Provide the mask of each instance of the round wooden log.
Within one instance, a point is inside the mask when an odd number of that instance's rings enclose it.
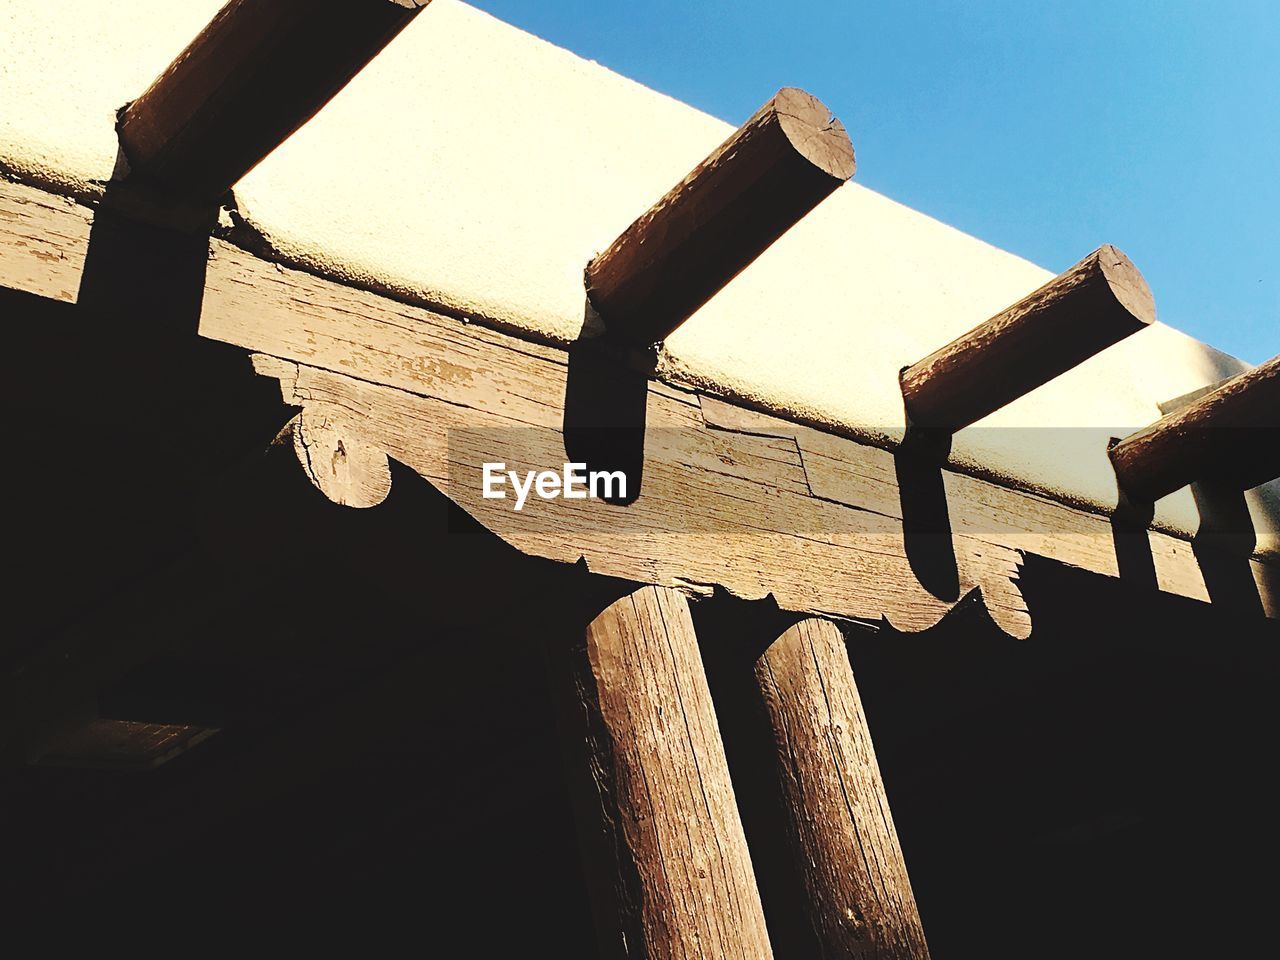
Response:
[[[610,335],[644,347],[666,337],[814,207],[852,175],[855,168],[853,149],[843,125],[814,96],[796,88],[784,88],[686,177],[637,220],[585,268],[587,294]]]
[[[772,956],[759,895],[687,601],[677,590],[648,586],[616,601],[592,621],[570,658],[576,698],[571,729],[587,746],[582,771],[589,771],[592,823],[582,825],[603,957],[649,958],[728,957],[756,960]]]
[[[1246,489],[1280,476],[1280,355],[1252,370],[1239,375],[1186,406],[1171,413],[1146,428],[1115,443],[1109,451],[1120,488],[1132,502],[1153,502],[1195,481],[1208,480]]]
[[[1048,283],[979,326],[902,371],[900,381],[910,425],[927,429],[954,432],[971,424],[1074,367],[1122,339],[1145,328],[1155,320],[1154,300],[1142,275],[1123,253],[1108,243]]]
[[[835,625],[815,617],[792,626],[759,657],[754,674],[776,744],[776,763],[794,861],[805,883],[811,925],[826,960],[861,958],[916,960],[928,957],[927,945],[843,638]]]
[[[144,93],[122,112],[118,131],[130,178],[141,177],[177,196],[196,202],[213,202],[319,110],[430,2],[413,0],[231,0]]]

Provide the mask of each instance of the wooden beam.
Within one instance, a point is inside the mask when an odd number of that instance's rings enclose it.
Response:
[[[618,536],[616,507],[600,501],[540,501],[515,514],[509,501],[482,499],[478,465],[488,460],[542,467],[567,460],[563,435],[567,373],[565,351],[265,261],[221,240],[213,239],[200,321],[201,336],[292,361],[274,386],[288,405],[319,409],[329,423],[425,476],[501,537],[524,553],[570,563],[584,556],[595,573],[636,581],[707,590],[717,584],[740,598],[773,595],[782,609],[873,622],[886,618],[900,630],[932,627],[955,603],[927,592],[913,572],[903,533],[903,509],[893,453],[873,445],[651,379],[646,400],[646,460],[643,494],[626,509],[628,528],[644,535],[646,549],[639,552]],[[1008,633],[1025,637],[1032,627],[1016,581],[1023,550],[1114,578],[1123,575],[1111,526],[1101,508],[1092,511],[1006,486],[1008,481],[944,470],[960,597],[979,587],[985,607]],[[84,267],[92,211],[36,189],[0,181],[0,282],[38,296],[74,302]],[[1141,548],[1161,590],[1205,601],[1210,599],[1188,538],[1163,528],[1142,534]],[[1275,546],[1263,540],[1252,565],[1269,610],[1277,608]],[[158,394],[184,399],[207,392],[185,374],[170,385],[148,385],[150,407]],[[14,350],[11,377],[32,366],[22,360],[41,351]],[[121,476],[137,487],[137,472]]]
[[[196,202],[214,202],[322,107],[427,5],[430,0],[337,0],[320,4],[309,0],[231,0],[143,94],[123,111],[118,125],[121,147],[130,169],[129,178],[142,178],[177,196]]]
[[[568,652],[567,672],[561,656],[553,656],[557,675],[571,677],[574,694],[569,711],[570,753],[583,804],[580,818],[601,943],[602,958],[734,957],[755,960],[772,956],[759,895],[688,605],[683,595],[671,589],[644,586],[601,611]]]
[[[1147,327],[1156,318],[1153,297],[1142,275],[1123,253],[1108,243],[1048,283],[969,332],[902,371],[900,381],[910,425],[930,430],[956,432],[1051,380],[1122,339]]]
[[[124,771],[150,770],[195,747],[218,732],[217,728],[186,724],[148,723],[135,721],[98,718],[57,739],[39,761],[40,765]]]
[[[1197,480],[1211,480],[1246,489],[1280,476],[1280,355],[1252,370],[1235,377],[1205,395],[1111,446],[1110,454],[1120,488],[1134,502],[1153,502]]]
[[[853,149],[843,125],[814,96],[795,88],[784,88],[686,177],[639,218],[585,268],[587,294],[611,335],[644,347],[666,337],[852,174],[855,168]]]
[[[793,859],[805,885],[810,922],[825,957],[923,960],[929,953],[843,637],[831,622],[811,617],[786,630],[756,661],[755,679],[775,741],[774,755]]]

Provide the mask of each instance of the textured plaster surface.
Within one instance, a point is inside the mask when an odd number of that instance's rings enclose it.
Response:
[[[581,335],[586,312],[583,265],[732,131],[728,125],[452,0],[436,0],[346,90],[234,189],[239,214],[283,259],[327,275],[562,343]],[[1056,272],[1029,263],[853,183],[836,192],[670,338],[661,357],[663,374],[779,412],[882,441],[899,437],[904,427],[897,372],[1038,286]],[[139,93],[221,6],[220,0],[132,0],[126,4],[8,0],[0,17],[0,166],[18,178],[80,197],[93,197],[112,173],[116,154],[114,112]],[[1158,404],[1248,367],[1159,323],[959,434],[954,459],[1077,502],[1109,509],[1117,495],[1104,444],[1159,417]],[[1280,528],[1280,484],[1249,494],[1260,535],[1273,543]],[[1190,534],[1200,521],[1186,489],[1159,504],[1159,519]]]

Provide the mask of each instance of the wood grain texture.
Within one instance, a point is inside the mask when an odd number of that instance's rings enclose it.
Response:
[[[122,771],[139,771],[153,769],[186,752],[218,733],[217,728],[186,724],[150,723],[126,720],[97,718],[67,733],[49,745],[46,753],[38,761],[41,765]]]
[[[678,591],[646,586],[610,605],[587,626],[581,641],[570,650],[569,659],[577,701],[572,712],[585,748],[599,816],[600,843],[588,852],[600,914],[602,956],[651,959],[715,957],[758,960],[772,956],[761,903],[687,601]]]
[[[391,478],[387,457],[380,449],[370,446],[357,436],[350,436],[336,427],[334,417],[320,405],[313,405],[304,410],[291,424],[295,452],[307,476],[316,487],[335,503],[356,508],[369,508],[382,503],[390,492]]]
[[[953,432],[971,424],[1056,377],[1122,339],[1145,328],[1155,320],[1154,301],[1145,280],[1124,254],[1108,243],[1031,294],[959,338],[905,369],[899,378],[911,425],[927,429]]]
[[[1246,489],[1280,476],[1280,355],[1247,372],[1239,375],[1138,432],[1117,442],[1109,451],[1120,487],[1135,501],[1155,501],[1194,481],[1207,480]]]
[[[571,563],[584,556],[596,572],[705,593],[717,584],[739,597],[760,598],[772,592],[783,609],[875,622],[883,617],[904,631],[928,628],[976,587],[995,620],[1012,635],[1026,636],[1032,627],[1015,581],[1023,550],[1111,576],[1122,573],[1108,519],[1047,498],[948,470],[941,471],[952,535],[943,538],[956,557],[955,591],[938,597],[920,584],[907,553],[894,456],[885,450],[650,379],[646,389],[646,473],[642,496],[628,508],[626,530],[610,532],[614,507],[554,500],[533,522],[481,500],[476,514],[498,534],[526,553]],[[487,460],[545,458],[539,467],[564,459],[564,402],[569,375],[566,352],[266,262],[228,243],[212,241],[200,330],[204,336],[288,361],[275,369],[287,404],[321,406],[332,423],[447,489],[450,477]],[[38,295],[74,302],[83,268],[92,211],[38,190],[0,182],[0,283]],[[1202,574],[1187,540],[1155,530],[1140,532],[1154,587],[1208,601]],[[1253,569],[1266,608],[1277,610],[1271,554],[1258,554]],[[487,430],[489,446],[474,443]]]
[[[637,220],[585,268],[586,293],[611,335],[644,346],[664,339],[783,234],[855,172],[853,148],[843,126],[820,101],[800,89],[784,88],[757,111],[745,124]]]
[[[128,106],[119,120],[119,138],[133,178],[137,176],[189,200],[213,202],[319,110],[428,4],[429,0],[339,0],[317,3],[307,0],[231,0],[140,97]]]
[[[796,865],[806,887],[808,915],[825,960],[923,960],[929,953],[843,637],[832,623],[812,617],[789,628],[756,661],[755,678],[775,742],[775,758],[788,835]]]
[[[793,443],[706,430],[697,406],[675,392],[650,392],[642,493],[624,508],[597,500],[530,500],[518,514],[509,501],[481,498],[481,464],[497,460],[520,472],[562,463],[568,455],[559,423],[518,421],[435,398],[420,396],[299,365],[295,375],[282,381],[285,402],[296,405],[321,404],[339,429],[362,438],[432,481],[492,531],[527,553],[569,563],[585,558],[592,572],[706,593],[718,584],[737,596],[757,599],[771,593],[784,608],[829,613],[873,623],[885,618],[902,629],[915,630],[934,625],[965,594],[979,588],[993,619],[1012,635],[1027,636],[1031,626],[1015,581],[1019,559],[1016,551],[967,538],[957,538],[957,588],[941,599],[919,584],[906,553],[900,519],[811,497]],[[554,409],[521,413],[546,419],[559,413]]]

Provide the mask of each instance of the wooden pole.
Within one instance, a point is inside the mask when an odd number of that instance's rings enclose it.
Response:
[[[900,381],[910,425],[931,430],[956,432],[1056,377],[1122,339],[1147,327],[1155,318],[1154,300],[1142,275],[1123,253],[1108,243],[1048,283],[979,326],[902,371]]]
[[[920,919],[841,631],[828,621],[814,618],[800,622],[783,633],[758,659],[754,674],[775,741],[776,765],[793,857],[806,889],[809,919],[825,959],[880,958],[884,960],[922,960],[929,956]]]
[[[1211,480],[1243,490],[1280,476],[1280,355],[1252,370],[1235,377],[1205,395],[1111,446],[1110,454],[1120,488],[1132,502],[1153,502],[1194,481]]]
[[[686,177],[637,220],[585,268],[587,295],[612,336],[645,347],[666,337],[854,172],[854,151],[843,126],[820,101],[800,89],[784,88]]]
[[[687,602],[678,591],[648,585],[616,601],[595,618],[569,653],[575,695],[570,723],[572,753],[591,815],[580,817],[603,957],[634,958],[734,957],[755,960],[772,956],[759,895]]]
[[[430,2],[423,0],[230,0],[206,27],[141,96],[124,110],[118,124],[121,147],[133,178],[140,177],[179,197],[196,202],[213,202],[319,110]]]

